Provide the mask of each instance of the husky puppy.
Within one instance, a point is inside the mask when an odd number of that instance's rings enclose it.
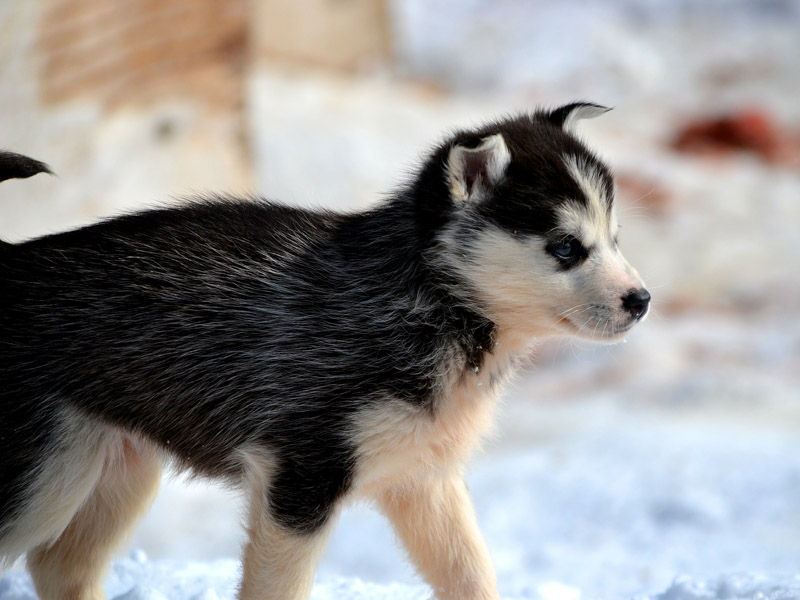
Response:
[[[646,316],[650,296],[618,248],[611,172],[572,132],[576,120],[607,111],[595,104],[575,103],[552,110],[541,110],[454,134],[431,153],[412,181],[381,205],[357,214],[305,210],[263,201],[203,198],[182,206],[126,215],[83,228],[14,244],[0,241],[0,557],[8,564],[23,553],[41,599],[100,599],[109,556],[152,502],[164,462],[243,488],[250,502],[240,599],[301,600],[309,595],[317,559],[344,503],[370,497],[390,520],[418,569],[441,600],[499,599],[493,565],[477,526],[462,467],[489,424],[502,385],[533,340],[563,334],[615,341]],[[0,159],[2,178],[46,170],[43,164],[7,152]]]

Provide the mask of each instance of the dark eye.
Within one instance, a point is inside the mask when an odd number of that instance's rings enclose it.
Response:
[[[568,238],[550,246],[549,251],[557,258],[563,260],[569,260],[578,257],[582,250],[581,244],[574,238]]]

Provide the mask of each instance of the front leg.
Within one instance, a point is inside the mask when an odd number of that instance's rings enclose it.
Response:
[[[431,476],[387,490],[379,498],[380,506],[392,523],[397,535],[401,538],[418,570],[432,586],[439,600],[499,600],[495,572],[488,549],[479,531],[473,507],[463,476],[459,471],[439,477]]]
[[[243,573],[238,599],[243,600],[306,600],[310,594],[316,566],[335,523],[338,512],[337,506],[346,472],[333,477],[337,470],[330,469],[318,477],[303,479],[300,474],[306,471],[288,462],[278,469],[251,458],[247,469],[250,495],[248,538],[243,557]]]
[[[245,549],[243,560],[243,573],[239,594],[239,600],[305,600],[309,597],[316,567],[332,528],[329,523],[311,532],[292,531],[276,521],[269,511],[264,511],[251,507],[250,525],[248,529],[249,539]]]

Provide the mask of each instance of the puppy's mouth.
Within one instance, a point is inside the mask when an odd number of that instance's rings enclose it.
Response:
[[[617,324],[608,319],[591,319],[579,326],[568,317],[562,316],[558,318],[558,325],[561,330],[571,335],[585,339],[597,341],[617,341],[637,324],[642,319],[633,319],[621,324]]]

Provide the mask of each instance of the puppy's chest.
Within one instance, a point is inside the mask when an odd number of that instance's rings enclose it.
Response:
[[[399,400],[390,400],[361,414],[356,425],[355,439],[358,459],[356,485],[358,493],[370,495],[386,487],[436,471],[446,470],[464,462],[492,425],[495,408],[509,369],[509,357],[493,357],[480,368],[468,367],[453,375],[444,384],[433,411],[424,410]]]

